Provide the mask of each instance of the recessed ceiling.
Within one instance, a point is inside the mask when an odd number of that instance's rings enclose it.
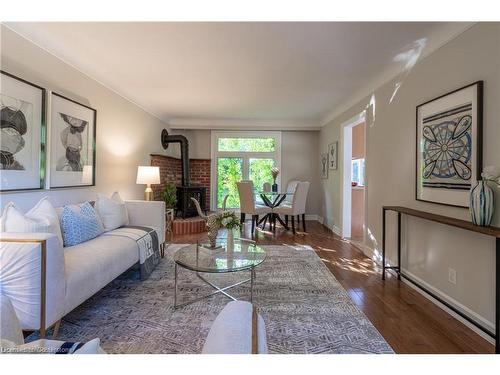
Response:
[[[249,125],[303,129],[317,129],[325,118],[379,79],[403,67],[406,61],[394,61],[394,57],[410,47],[418,40],[426,40],[425,52],[440,45],[468,27],[468,23],[360,23],[356,22],[298,23],[235,23],[69,23],[6,23],[7,26],[143,108],[176,128],[236,128]]]

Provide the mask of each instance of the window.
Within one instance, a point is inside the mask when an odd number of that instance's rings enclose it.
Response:
[[[239,208],[239,197],[236,183],[242,180],[252,180],[256,190],[261,190],[265,182],[272,183],[271,167],[276,166],[281,170],[281,133],[264,131],[258,132],[236,132],[214,131],[212,135],[212,170],[217,172],[212,174],[212,210],[221,209],[224,197],[228,194],[227,208]],[[278,176],[278,183],[281,176]]]
[[[364,180],[365,174],[365,160],[366,159],[363,158],[359,159],[353,159],[351,165],[351,178],[352,182],[356,183],[356,186],[364,186],[365,182]]]

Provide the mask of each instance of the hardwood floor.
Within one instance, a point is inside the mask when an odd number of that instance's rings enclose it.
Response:
[[[494,353],[494,347],[481,337],[405,284],[398,281],[396,277],[389,274],[385,282],[381,280],[379,267],[358,249],[334,234],[328,229],[317,222],[307,222],[307,233],[297,232],[296,236],[278,227],[276,234],[266,231],[257,231],[254,239],[261,244],[300,244],[312,246],[322,260],[347,291],[354,302],[366,315],[396,352],[403,353]],[[206,234],[177,236],[171,240],[175,243],[192,243]],[[250,225],[245,225],[245,237],[250,238]]]

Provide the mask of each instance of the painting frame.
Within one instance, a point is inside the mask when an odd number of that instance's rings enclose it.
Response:
[[[328,153],[321,153],[320,158],[320,174],[322,179],[328,179],[328,169],[329,171],[328,164]]]
[[[338,168],[338,141],[337,141],[330,143],[328,146],[328,155],[329,169],[332,170],[337,170]]]
[[[50,189],[72,188],[83,187],[91,187],[96,185],[96,156],[97,110],[89,106],[52,91],[51,94],[50,143],[50,162],[49,185]],[[85,153],[86,159],[81,160],[81,151],[76,152],[72,151],[72,155],[78,155],[77,160],[70,161],[66,160],[67,168],[61,167],[64,150],[68,153],[69,144],[64,147],[62,131],[70,137],[70,133],[79,133],[84,134],[83,142],[80,146]],[[83,127],[83,130],[74,132],[65,128],[73,128],[71,124],[72,120],[76,121],[75,128]],[[59,112],[63,110],[70,113]],[[87,163],[82,166],[82,162]],[[90,163],[87,162],[91,159]]]
[[[418,105],[416,109],[415,194],[415,200],[462,208],[469,208],[469,193],[470,187],[475,181],[480,179],[483,163],[482,157],[483,149],[483,100],[484,82],[480,80],[451,91]],[[440,157],[431,153],[432,140],[434,136],[435,151],[448,155]],[[439,175],[433,171],[439,161]],[[454,172],[446,175],[446,167]],[[451,146],[457,150],[447,152]],[[470,118],[470,124],[465,126],[469,120],[464,118]],[[437,130],[438,126],[445,130]],[[442,148],[446,141],[446,149]]]
[[[11,113],[12,124],[4,127],[15,129],[9,134],[17,138],[12,140],[13,144],[17,140],[18,146],[15,152],[6,151],[2,149],[2,162],[1,166],[2,176],[0,184],[0,192],[4,193],[20,191],[27,191],[44,190],[46,181],[46,141],[47,115],[46,108],[47,92],[45,88],[5,71],[0,69],[0,77],[2,81],[0,96],[2,116],[2,130],[4,126],[4,107],[11,111],[11,106],[3,104],[4,99],[20,102],[20,106],[29,107],[29,114],[20,109],[21,117]],[[22,98],[14,97],[5,93],[11,90],[15,92],[19,90],[18,95],[23,89],[32,90],[33,103],[27,101],[27,97]],[[26,169],[24,160],[16,160],[22,152],[31,160],[26,160],[32,168]],[[4,168],[8,158],[11,168]],[[25,148],[27,138],[30,144]],[[27,114],[31,121],[25,118]],[[27,90],[25,94],[29,96]]]

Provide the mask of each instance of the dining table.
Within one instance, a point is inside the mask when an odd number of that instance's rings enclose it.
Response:
[[[293,192],[281,191],[276,192],[270,191],[260,191],[259,194],[263,202],[266,206],[271,208],[275,208],[279,206],[284,203],[286,198],[293,196]],[[278,214],[272,212],[267,214],[259,220],[258,224],[263,230],[267,222],[269,221],[270,227],[272,229],[276,229],[276,220],[287,230],[289,230],[288,224],[284,222]]]

